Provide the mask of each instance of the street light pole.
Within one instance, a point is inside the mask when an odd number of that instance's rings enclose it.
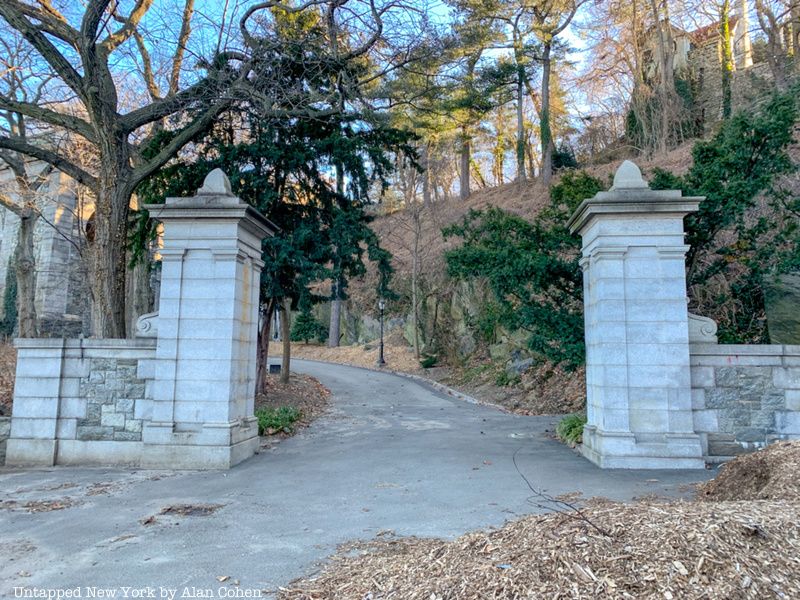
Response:
[[[378,304],[379,309],[380,313],[380,336],[379,355],[377,363],[378,366],[383,366],[386,364],[384,358],[384,318],[385,302],[383,298],[380,298]]]

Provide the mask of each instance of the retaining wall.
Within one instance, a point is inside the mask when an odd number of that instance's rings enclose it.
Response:
[[[155,339],[19,339],[14,342],[18,350],[13,417],[7,451],[10,464],[104,464],[113,453],[116,464],[138,464],[141,451],[143,421],[149,420],[152,412],[152,384],[155,368]]]
[[[690,351],[693,418],[695,431],[699,434],[707,461],[714,462],[760,448],[775,440],[800,438],[800,345],[737,345],[691,344]]]

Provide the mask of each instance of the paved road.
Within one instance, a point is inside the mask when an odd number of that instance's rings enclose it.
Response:
[[[402,535],[454,537],[469,530],[501,525],[506,519],[540,510],[530,502],[531,493],[511,462],[516,451],[519,467],[536,486],[554,495],[575,491],[622,500],[649,494],[686,495],[686,484],[708,478],[708,472],[601,471],[549,437],[557,418],[516,416],[451,398],[405,378],[353,368],[297,361],[295,369],[315,376],[333,391],[333,408],[309,428],[227,472],[161,472],[112,469],[58,468],[24,471],[0,469],[0,501],[56,500],[75,503],[68,509],[30,514],[19,510],[0,510],[0,597],[12,596],[14,586],[80,589],[85,599],[91,586],[116,589],[116,597],[124,597],[120,586],[152,586],[158,598],[163,588],[178,588],[179,599],[185,586],[196,586],[221,598],[220,589],[239,579],[241,589],[274,589],[312,570],[343,541],[372,537],[387,529]],[[210,503],[223,505],[210,516],[157,516],[151,525],[140,521],[175,503]],[[221,585],[216,577],[231,577]]]

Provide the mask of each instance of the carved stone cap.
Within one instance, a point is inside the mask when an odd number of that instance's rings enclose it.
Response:
[[[203,184],[194,197],[167,198],[164,204],[147,204],[143,207],[150,211],[152,217],[163,222],[170,220],[185,220],[224,219],[228,218],[243,219],[246,227],[252,229],[253,233],[262,237],[270,236],[279,230],[277,226],[249,205],[243,202],[233,194],[229,179],[220,168],[211,171],[206,177]]]
[[[688,321],[689,343],[709,343],[714,344],[718,343],[717,331],[718,327],[716,322],[710,318],[688,313]]]
[[[571,233],[580,232],[596,217],[600,215],[618,216],[627,214],[640,216],[649,214],[662,216],[669,213],[679,218],[697,210],[702,197],[683,197],[681,190],[651,190],[644,179],[638,166],[631,161],[625,160],[617,170],[612,188],[606,192],[599,192],[592,198],[584,200],[578,207],[567,223]]]

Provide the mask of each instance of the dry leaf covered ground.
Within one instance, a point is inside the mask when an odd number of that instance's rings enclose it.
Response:
[[[733,498],[725,501],[659,503],[651,501],[629,504],[591,500],[579,515],[570,511],[525,517],[494,531],[468,534],[453,541],[391,538],[343,547],[318,577],[296,582],[280,593],[283,600],[352,599],[455,600],[545,598],[637,598],[683,599],[800,598],[800,503],[797,483],[787,484],[797,473],[800,442],[779,445],[765,452],[772,467],[785,469],[784,476],[768,478],[774,485],[760,488],[770,500],[754,500],[749,471],[740,465],[753,463],[760,454],[739,458],[723,469],[715,486]],[[740,487],[742,500],[735,498],[736,478],[747,472]]]
[[[4,342],[0,342],[0,416],[10,415],[12,403],[16,364],[16,351],[10,343]]]

